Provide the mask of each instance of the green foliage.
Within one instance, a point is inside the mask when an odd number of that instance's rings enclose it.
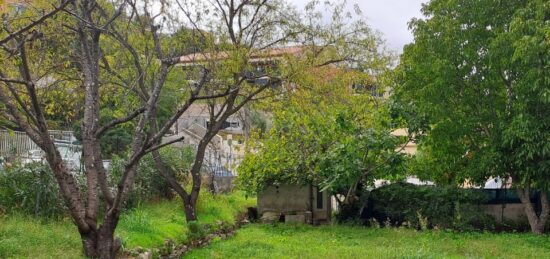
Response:
[[[390,221],[391,225],[400,226],[404,224],[417,229],[425,229],[429,227],[436,227],[441,229],[472,230],[490,230],[494,229],[494,224],[484,212],[480,210],[478,206],[482,204],[486,197],[484,193],[478,190],[464,189],[453,187],[421,186],[405,183],[396,183],[371,191],[368,201],[368,208],[364,215],[368,218],[374,218],[379,222]]]
[[[550,5],[547,1],[534,0],[524,1],[475,1],[457,4],[462,1],[434,0],[425,5],[422,10],[427,19],[415,19],[410,24],[415,36],[415,42],[405,47],[397,73],[398,85],[395,96],[401,103],[415,107],[419,115],[429,118],[430,128],[417,133],[428,134],[420,143],[420,151],[413,167],[416,173],[443,183],[461,183],[467,180],[476,183],[482,183],[490,176],[512,177],[516,185],[534,188],[548,189],[550,176],[550,101],[550,37],[548,21]]]
[[[441,231],[418,231],[401,228],[366,228],[334,225],[326,226],[291,225],[268,225],[252,224],[242,227],[232,239],[215,241],[209,246],[191,251],[185,258],[297,258],[440,258],[546,258],[550,256],[550,236],[536,236],[528,234],[460,233]]]
[[[0,212],[13,213],[19,213],[46,218],[63,216],[66,210],[63,200],[59,192],[58,186],[49,167],[40,163],[33,163],[22,166],[13,166],[5,167],[4,170],[0,170]]]
[[[390,134],[393,128],[387,105],[382,100],[367,94],[356,94],[351,91],[349,86],[362,73],[329,70],[317,70],[316,78],[304,77],[300,82],[303,88],[295,91],[273,109],[273,127],[261,136],[255,136],[247,143],[249,148],[243,161],[239,167],[238,181],[242,189],[251,192],[261,191],[266,185],[277,183],[319,184],[323,188],[338,192],[356,187],[361,184],[368,185],[376,178],[394,178],[402,174],[404,156],[394,150],[406,141]],[[322,81],[323,73],[331,74],[330,80]]]
[[[168,184],[158,172],[157,166],[151,154],[147,154],[140,162],[138,167],[134,186],[126,204],[127,208],[133,208],[140,204],[153,199],[157,199],[163,197],[170,197],[171,190]],[[183,182],[186,180],[188,172],[194,160],[194,151],[191,147],[180,148],[165,147],[160,152],[163,161],[177,179]],[[124,169],[126,158],[117,156],[111,161],[110,176],[112,183],[117,183],[122,176]]]
[[[197,221],[191,221],[187,223],[188,233],[188,235],[187,235],[190,240],[197,240],[206,236],[207,232],[204,225]]]
[[[0,215],[0,258],[82,258],[81,245],[76,228],[69,219],[53,220],[45,223],[24,215]],[[170,239],[177,243],[188,241],[188,231],[181,200],[175,199],[170,201],[149,202],[122,214],[116,234],[121,238],[124,248],[133,249],[139,246],[146,249],[162,247],[166,239]],[[246,199],[241,191],[225,195],[219,195],[214,198],[204,199],[206,193],[201,193],[198,203],[199,207],[197,211],[200,224],[215,224],[218,220],[228,225],[234,224],[238,214],[244,212],[246,208],[255,204],[255,199]],[[211,211],[201,208],[217,208],[217,215],[212,215]]]
[[[0,215],[0,258],[82,258],[81,242],[76,228],[70,220],[66,219],[61,220],[41,221],[27,215],[22,215],[15,214],[11,215]]]

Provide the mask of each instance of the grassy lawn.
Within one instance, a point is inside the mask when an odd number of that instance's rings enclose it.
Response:
[[[541,237],[528,234],[455,233],[440,231],[419,232],[408,229],[382,229],[342,226],[323,226],[319,227],[283,225],[267,225],[253,224],[243,227],[233,238],[226,240],[217,240],[208,247],[193,251],[185,258],[550,258],[550,236]]]
[[[58,221],[43,222],[39,219],[30,217],[13,215],[9,216],[0,216],[0,258],[82,258],[80,239],[76,229],[69,219]],[[170,238],[177,242],[185,242],[187,230],[181,202],[177,200],[172,201],[164,201],[147,204],[126,213],[121,218],[116,234],[122,238],[124,248],[133,248],[140,246],[146,248],[161,246],[165,239]],[[219,195],[214,197],[208,194],[201,194],[198,206],[198,218],[201,223],[214,223],[219,220],[229,223],[233,223],[237,214],[244,211],[246,207],[254,205],[256,200],[245,198],[243,193],[238,192],[230,195]]]

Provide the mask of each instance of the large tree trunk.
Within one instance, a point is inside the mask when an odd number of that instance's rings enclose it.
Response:
[[[545,191],[541,191],[540,194],[541,210],[540,214],[537,214],[533,205],[530,200],[529,195],[529,188],[518,188],[517,190],[518,196],[522,203],[530,225],[532,232],[536,234],[543,234],[544,232],[547,220],[550,215],[550,208],[548,198],[548,193]]]
[[[108,259],[115,258],[116,254],[119,249],[121,245],[120,240],[114,237],[116,225],[112,223],[112,219],[108,219],[110,223],[104,223],[98,230],[94,230],[87,233],[81,233],[81,237],[83,245],[85,255],[90,258],[95,258]]]

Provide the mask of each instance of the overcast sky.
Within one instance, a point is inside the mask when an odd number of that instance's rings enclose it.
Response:
[[[413,41],[413,37],[411,33],[408,29],[408,22],[414,17],[422,17],[420,12],[421,4],[427,2],[427,0],[348,0],[348,5],[351,6],[358,4],[369,24],[375,29],[383,33],[385,39],[386,39],[388,47],[400,54],[404,45]],[[310,0],[294,0],[289,2],[291,2],[301,9]]]

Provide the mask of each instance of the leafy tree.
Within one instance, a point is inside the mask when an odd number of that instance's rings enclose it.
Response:
[[[402,103],[416,108],[418,112],[429,119],[430,127],[426,137],[420,144],[419,163],[414,167],[443,183],[462,183],[466,181],[482,184],[490,177],[500,176],[504,179],[511,179],[522,201],[533,232],[542,233],[550,212],[547,196],[550,182],[550,105],[549,65],[550,53],[549,29],[550,5],[547,1],[467,1],[435,0],[423,6],[422,11],[427,18],[413,20],[410,24],[415,36],[415,42],[405,47],[398,73],[400,83],[396,96]],[[541,210],[537,213],[529,199],[529,192],[534,189],[540,190]]]
[[[239,167],[239,182],[242,188],[253,193],[263,190],[268,185],[282,183],[313,184],[333,192],[341,205],[347,208],[355,207],[359,192],[364,187],[372,185],[375,179],[395,179],[403,175],[403,163],[405,156],[399,152],[406,140],[390,134],[396,125],[392,122],[388,106],[382,98],[372,94],[358,94],[351,87],[353,83],[358,83],[362,80],[370,81],[367,75],[352,70],[328,68],[323,70],[317,69],[308,76],[304,75],[297,76],[302,80],[297,81],[298,89],[274,107],[274,126],[263,136],[257,136],[251,140],[244,160]]]

